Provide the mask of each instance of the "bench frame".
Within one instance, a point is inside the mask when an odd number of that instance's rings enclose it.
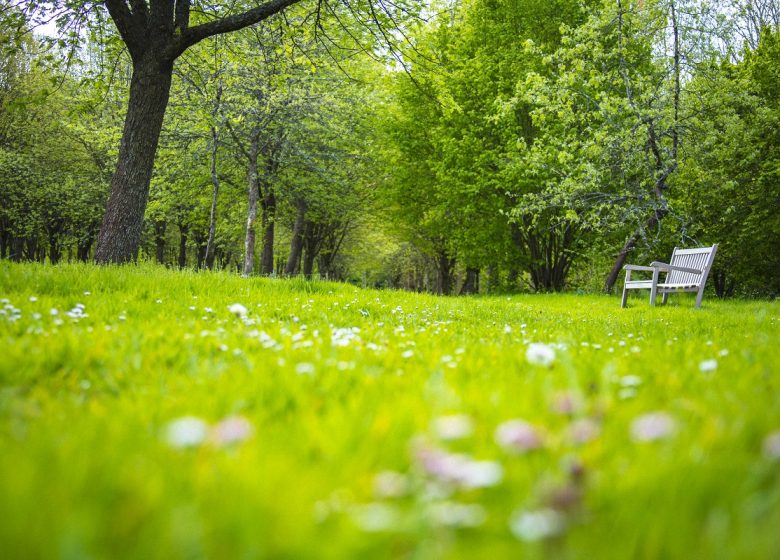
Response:
[[[700,308],[708,275],[715,257],[718,245],[714,244],[710,247],[706,247],[690,249],[682,249],[675,247],[669,264],[661,262],[652,262],[650,266],[626,265],[624,269],[626,273],[621,303],[621,307],[626,307],[628,290],[637,289],[650,289],[650,305],[655,305],[657,294],[662,294],[662,303],[665,304],[669,293],[690,292],[697,292],[696,307]],[[652,272],[652,280],[631,280],[631,272]],[[659,282],[661,272],[667,273],[663,282]]]

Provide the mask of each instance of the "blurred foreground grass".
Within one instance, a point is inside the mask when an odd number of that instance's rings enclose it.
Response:
[[[780,559],[780,307],[777,303],[705,300],[704,309],[693,310],[693,298],[681,296],[665,307],[649,308],[643,296],[624,311],[615,297],[566,295],[454,298],[364,290],[332,283],[243,279],[229,274],[178,272],[150,267],[36,266],[0,263],[0,546],[3,558],[621,558]]]

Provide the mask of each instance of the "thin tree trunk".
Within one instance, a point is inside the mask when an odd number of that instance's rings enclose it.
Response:
[[[256,127],[251,134],[251,141],[248,156],[248,210],[246,226],[244,259],[243,270],[243,275],[248,276],[252,274],[254,263],[255,239],[255,227],[257,216],[257,209],[259,197],[259,188],[257,168],[257,161],[259,152],[260,130]]]
[[[261,260],[261,274],[270,275],[274,273],[274,247],[275,231],[276,209],[276,199],[273,190],[269,187],[266,195],[264,199],[263,210],[263,246]]]
[[[207,269],[213,269],[215,254],[215,249],[214,245],[216,229],[217,213],[217,203],[220,187],[220,183],[217,171],[217,160],[218,136],[216,127],[212,125],[211,130],[212,143],[211,150],[211,169],[212,195],[210,211],[209,228],[205,254],[205,264]],[[221,93],[221,86],[218,90],[218,100]]]
[[[302,199],[297,200],[297,214],[292,233],[290,253],[285,270],[285,275],[294,275],[298,273],[300,260],[302,251],[306,208],[306,202]]]
[[[128,106],[120,148],[117,167],[111,183],[111,191],[99,235],[95,258],[98,263],[126,263],[136,258],[140,240],[150,181],[158,142],[170,91],[172,71],[172,61],[155,60],[160,55],[149,47],[142,57],[134,62]]]
[[[164,264],[165,250],[165,244],[166,242],[165,235],[167,224],[165,221],[158,221],[154,223],[155,231],[156,260],[160,264]]]
[[[180,232],[180,240],[178,262],[179,268],[186,268],[186,251],[188,236],[189,226],[180,222],[179,226]]]
[[[306,279],[311,279],[313,271],[314,261],[318,251],[317,228],[314,223],[310,221],[307,221],[304,229],[304,236],[303,273]]]

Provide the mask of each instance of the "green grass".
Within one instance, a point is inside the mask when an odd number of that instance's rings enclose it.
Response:
[[[765,450],[767,437],[780,428],[780,307],[777,303],[705,300],[703,310],[693,309],[693,297],[672,298],[667,307],[649,308],[644,294],[622,310],[616,297],[575,295],[451,298],[365,290],[333,283],[247,279],[220,273],[175,272],[151,267],[36,266],[0,263],[0,271],[0,357],[0,549],[4,558],[364,558],[767,559],[780,557],[780,460]],[[440,459],[450,466],[456,453],[501,467],[501,481],[476,488],[442,479]],[[541,447],[513,454],[495,442],[496,427],[510,419],[525,419],[541,438]],[[171,423],[183,417],[197,417],[213,427],[204,442],[180,448],[170,440]],[[672,429],[650,442],[638,441],[631,431],[637,417],[661,411]],[[252,426],[250,438],[220,445],[213,426],[235,415]],[[453,441],[440,438],[435,420],[457,414],[471,433]],[[527,361],[528,343],[552,344],[556,360],[548,367]],[[578,444],[571,438],[572,423],[591,429],[592,440]],[[249,308],[245,321],[227,311],[236,302]],[[66,315],[79,303],[87,317]],[[715,371],[700,371],[707,360],[717,360]]]

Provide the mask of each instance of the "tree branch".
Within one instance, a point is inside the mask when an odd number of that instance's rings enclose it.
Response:
[[[202,40],[212,36],[242,29],[264,20],[273,15],[282,11],[286,8],[302,0],[269,0],[269,1],[253,9],[237,14],[225,17],[184,30],[181,38],[176,46],[177,55]]]
[[[134,16],[125,0],[104,0],[109,13],[129,51],[131,57],[135,59],[143,51],[143,28],[141,24],[141,18],[145,16]]]

